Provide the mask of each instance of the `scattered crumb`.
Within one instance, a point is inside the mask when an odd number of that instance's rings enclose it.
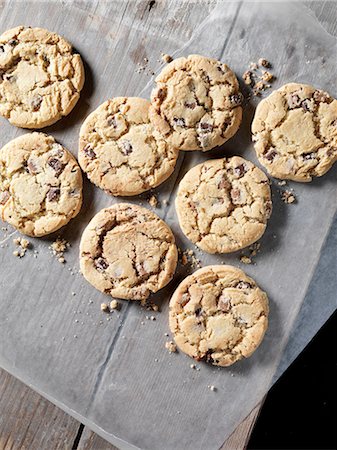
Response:
[[[252,88],[252,92],[254,96],[260,96],[262,92],[271,87],[271,85],[267,83],[275,81],[275,76],[270,71],[264,70],[271,67],[271,63],[264,58],[260,58],[257,63],[251,62],[248,69],[243,73],[242,77],[246,85],[250,86]]]
[[[258,61],[258,65],[261,66],[268,68],[272,67],[271,66],[270,62],[264,58],[260,58]]]
[[[169,63],[173,61],[173,59],[170,55],[163,53],[161,53],[161,57],[164,62]]]
[[[180,249],[178,249],[179,257],[181,264],[185,266],[185,265],[190,264],[190,266],[194,269],[201,268],[201,261],[197,258],[196,257],[194,251],[190,249],[183,251]]]
[[[156,208],[158,207],[159,203],[159,202],[156,196],[154,195],[153,195],[149,198],[148,203],[149,203],[151,207]]]
[[[163,203],[164,206],[168,206],[169,205],[169,201],[166,199],[164,199],[162,203]]]
[[[153,311],[158,312],[159,310],[159,306],[154,303],[148,300],[141,300],[140,304],[142,305],[140,306],[147,308],[145,309],[149,311]]]
[[[158,362],[158,358],[155,358],[154,361],[157,362]]]
[[[283,191],[281,194],[282,201],[287,204],[291,204],[295,202],[296,200],[296,198],[292,191]]]
[[[75,294],[77,293],[73,291],[71,294],[73,296],[77,295]]]
[[[278,181],[278,185],[281,186],[285,186],[286,185],[286,181],[284,180],[280,181]]]
[[[52,253],[57,259],[60,263],[64,264],[66,261],[64,257],[64,254],[70,246],[70,244],[67,240],[60,237],[58,237],[51,245],[49,248],[51,249]]]
[[[192,369],[196,369],[196,365],[194,364],[190,364],[190,368]]]
[[[211,385],[207,387],[212,391],[216,391],[217,389],[214,385]]]
[[[168,337],[170,335],[168,333],[164,333],[164,336]]]
[[[188,260],[186,254],[182,254],[181,261],[181,263],[185,266],[188,262]]]
[[[27,250],[30,246],[30,242],[27,239],[19,237],[18,238],[14,238],[13,241],[14,245],[18,246],[21,248],[19,249],[14,251],[13,254],[15,256],[21,258],[25,256]]]
[[[243,255],[240,257],[240,261],[244,264],[252,264],[252,262],[251,258],[245,255]]]
[[[259,251],[260,251],[261,245],[259,242],[256,242],[250,246],[249,249],[250,253],[250,257],[252,257],[256,256]]]
[[[118,310],[120,309],[120,305],[117,300],[113,300],[109,303],[111,304],[109,305],[111,310]]]
[[[151,316],[150,319],[150,320],[155,321],[156,319],[156,317],[155,316]]]
[[[169,341],[165,343],[165,348],[170,352],[168,353],[173,353],[177,352],[177,348],[176,344],[173,341]]]
[[[109,307],[106,303],[101,303],[101,311],[106,312],[106,313],[110,312]]]

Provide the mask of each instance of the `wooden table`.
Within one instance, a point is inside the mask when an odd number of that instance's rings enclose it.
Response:
[[[88,428],[81,424],[25,385],[1,369],[0,372],[0,450],[20,450],[25,449],[48,450],[64,449],[99,450],[109,450],[117,448],[102,439]],[[223,445],[222,450],[233,450],[245,448],[260,410],[260,404],[251,413],[240,425]],[[306,2],[329,33],[336,35],[337,30],[336,9],[336,3],[332,1],[316,2]]]

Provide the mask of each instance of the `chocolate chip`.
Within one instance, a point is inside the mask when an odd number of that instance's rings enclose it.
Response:
[[[97,270],[99,271],[103,271],[107,269],[108,268],[108,264],[104,258],[100,257],[94,261],[94,264]]]
[[[277,153],[274,149],[270,149],[264,156],[264,158],[271,162],[274,160],[277,154]]]
[[[201,132],[206,133],[212,132],[213,128],[213,125],[206,122],[200,122],[199,127]]]
[[[316,152],[312,152],[310,153],[309,153],[302,155],[303,159],[306,161],[311,160],[316,158],[317,154]]]
[[[173,121],[176,126],[179,126],[184,127],[185,125],[185,119],[183,118],[173,118]]]
[[[10,197],[10,195],[8,191],[1,191],[0,194],[0,204],[5,204]]]
[[[195,109],[196,105],[197,107],[196,102],[185,102],[185,106],[189,109]]]
[[[287,101],[289,109],[293,109],[297,107],[301,106],[301,100],[299,96],[300,95],[294,94],[290,94],[288,97]]]
[[[19,41],[18,43],[18,40],[14,39],[12,39],[8,41],[8,44],[14,47],[14,46],[18,45]]]
[[[0,45],[0,52],[3,53],[5,52],[4,46],[2,45]]]
[[[131,141],[125,140],[123,142],[122,140],[120,144],[122,148],[121,149],[124,154],[127,155],[131,154],[133,150],[133,148],[130,142]]]
[[[223,66],[218,65],[217,67],[218,71],[222,73],[223,74],[225,74],[226,73],[223,67]]]
[[[224,189],[228,190],[231,186],[230,182],[224,177],[226,176],[223,176],[218,184],[218,188],[220,189]]]
[[[231,308],[230,297],[229,297],[224,294],[222,294],[219,298],[218,305],[217,305],[220,310],[224,312],[228,312],[230,309]]]
[[[107,122],[108,126],[113,126],[113,128],[117,128],[117,122],[115,117],[114,116],[110,116],[107,118]]]
[[[336,128],[337,124],[337,119],[336,119],[331,122],[331,126],[335,126]]]
[[[64,166],[61,161],[56,158],[50,158],[47,162],[50,167],[56,172],[56,176],[59,176],[61,173],[64,167]]]
[[[246,165],[247,164],[242,163],[242,164],[234,168],[234,174],[239,178],[241,177],[246,173],[248,169]]]
[[[163,101],[165,99],[166,95],[166,89],[160,88],[157,91],[157,92],[155,96],[158,100]]]
[[[15,81],[16,81],[16,77],[15,76],[11,74],[6,74],[6,72],[3,76],[3,79],[12,83]]]
[[[302,101],[301,105],[304,110],[304,111],[308,112],[312,112],[314,109],[314,104],[312,100],[313,99],[306,99]]]
[[[92,159],[96,158],[96,155],[91,145],[89,144],[87,144],[83,149],[83,151],[88,158]]]
[[[31,106],[33,111],[35,112],[39,110],[42,102],[43,100],[42,96],[38,95],[31,100]]]
[[[60,188],[55,187],[51,187],[47,193],[47,197],[48,201],[52,202],[53,201],[57,201],[59,199],[60,195]]]
[[[235,286],[235,288],[240,289],[248,289],[252,288],[252,285],[250,283],[242,281],[238,282]]]
[[[243,101],[243,96],[239,91],[239,93],[231,95],[230,97],[230,101],[232,105],[237,106],[241,105]]]
[[[198,318],[201,314],[202,310],[203,309],[199,308],[195,310],[195,314]]]
[[[332,99],[329,94],[321,90],[316,90],[313,95],[314,100],[315,100],[318,102],[331,103]]]
[[[230,193],[231,195],[232,200],[234,204],[240,203],[241,199],[241,191],[239,189],[235,188],[233,189],[232,189]]]
[[[27,163],[27,166],[29,173],[34,175],[38,173],[39,173],[39,171],[38,167],[35,162],[31,159],[29,159]]]

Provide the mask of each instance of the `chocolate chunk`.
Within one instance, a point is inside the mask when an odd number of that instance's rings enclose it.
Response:
[[[10,195],[8,191],[0,191],[0,204],[4,205],[10,197]]]
[[[316,152],[310,152],[312,153],[308,153],[303,155],[303,159],[306,161],[311,160],[316,158],[317,154]]]
[[[115,117],[114,116],[110,116],[107,118],[107,122],[108,126],[113,126],[113,128],[117,128],[117,122]]]
[[[264,156],[264,158],[271,162],[274,160],[277,154],[277,153],[273,148],[269,150]]]
[[[27,162],[27,167],[30,174],[34,175],[38,173],[39,173],[39,171],[38,167],[34,161],[30,158],[29,158]]]
[[[128,155],[132,153],[133,149],[132,145],[131,145],[130,141],[126,140],[120,142],[122,153],[125,153],[123,154]]]
[[[288,97],[287,101],[289,109],[293,109],[298,107],[301,106],[301,102],[302,102],[299,96],[300,95],[294,94],[290,94]]]
[[[99,271],[103,271],[107,269],[108,268],[108,264],[104,258],[100,257],[94,261],[94,264],[97,270]]]
[[[35,112],[39,110],[42,102],[43,100],[42,96],[38,95],[37,95],[32,99],[31,104],[32,110]]]
[[[189,109],[195,109],[196,105],[197,106],[196,102],[185,102],[185,106]]]
[[[327,93],[321,90],[316,90],[313,95],[314,100],[315,100],[318,102],[331,103],[332,101],[332,100],[331,96]]]
[[[2,45],[0,45],[0,53],[4,53],[5,51],[4,46]]]
[[[188,293],[185,293],[184,295],[183,293],[180,303],[183,308],[190,300],[190,297]]]
[[[92,159],[96,158],[96,155],[91,145],[89,144],[87,144],[83,149],[83,151],[88,158]]]
[[[235,286],[235,288],[240,289],[248,289],[252,288],[252,285],[250,283],[242,281],[238,282]]]
[[[62,173],[64,166],[62,162],[59,159],[55,158],[50,158],[47,162],[50,167],[56,172],[56,176],[58,176]]]
[[[158,100],[163,101],[165,99],[166,95],[166,89],[160,88],[157,91],[157,92],[155,96]]]
[[[228,190],[231,186],[230,182],[227,180],[225,176],[223,176],[218,184],[218,188],[220,189],[224,189]]]
[[[231,95],[230,97],[230,101],[232,105],[236,106],[240,106],[242,104],[243,100],[243,96],[239,91],[239,93]]]
[[[207,133],[212,132],[213,128],[213,125],[206,122],[200,122],[199,127],[200,128],[200,132]]]
[[[173,121],[176,126],[179,126],[184,127],[185,125],[185,119],[183,118],[174,118]]]
[[[247,164],[242,163],[242,164],[234,168],[234,174],[239,178],[240,178],[246,173],[248,169],[246,165]]]
[[[60,195],[60,188],[55,187],[51,187],[47,193],[47,197],[48,201],[52,202],[53,201],[57,201],[59,199]]]
[[[199,308],[195,310],[195,314],[198,318],[201,314],[202,310],[203,309]]]
[[[224,312],[228,312],[231,308],[230,297],[229,297],[224,294],[222,294],[219,298],[218,305],[217,305],[220,310]]]
[[[306,99],[302,101],[301,105],[304,110],[304,111],[308,112],[312,112],[314,109],[314,104],[312,99]]]
[[[17,43],[19,43],[17,39],[12,39],[8,41],[8,44],[14,47],[15,46],[19,44]]]
[[[236,204],[240,203],[241,199],[241,191],[239,189],[235,188],[233,189],[232,189],[230,194],[231,194],[232,201],[235,205]]]

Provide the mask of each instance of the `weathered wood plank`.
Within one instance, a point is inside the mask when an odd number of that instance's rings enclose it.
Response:
[[[0,450],[18,450],[27,449],[50,450],[70,450],[76,437],[78,431],[79,425],[77,421],[6,372],[0,369]]]

